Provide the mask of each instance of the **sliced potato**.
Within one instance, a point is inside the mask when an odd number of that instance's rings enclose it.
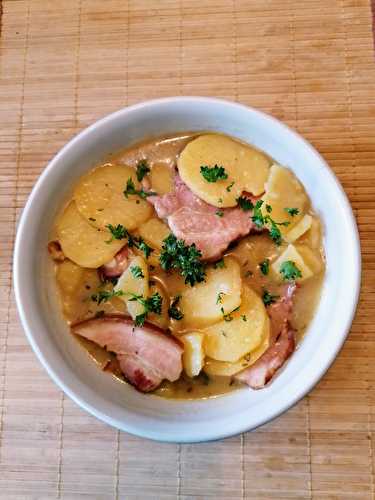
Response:
[[[181,298],[179,304],[184,317],[181,323],[188,328],[200,328],[216,322],[223,317],[223,313],[227,314],[240,305],[241,299],[241,286],[240,267],[236,260],[230,257],[224,259],[225,267],[216,269],[212,267],[207,270],[206,281],[198,284],[193,287],[186,285],[181,294]]]
[[[158,326],[163,329],[167,328],[170,322],[168,312],[169,302],[169,298],[167,294],[161,284],[155,281],[150,285],[149,292],[150,296],[158,292],[162,299],[162,306],[160,315],[153,312],[149,313],[146,320]]]
[[[288,169],[279,165],[275,164],[271,166],[270,173],[266,186],[266,192],[262,199],[264,200],[262,207],[263,214],[267,216],[266,204],[272,207],[271,217],[277,222],[282,222],[286,221],[290,223],[288,227],[279,226],[280,231],[284,234],[297,224],[303,216],[308,206],[308,199],[303,187],[293,173]],[[298,215],[292,216],[286,212],[285,208],[296,208],[300,211]]]
[[[147,298],[149,294],[149,279],[148,266],[142,257],[136,256],[130,260],[128,267],[120,277],[114,289],[116,291],[121,291],[125,294],[119,297],[126,303],[126,305],[128,312],[133,319],[144,312],[144,306],[136,300],[131,300],[132,296],[130,294],[140,295],[144,298]],[[140,277],[135,276],[135,270],[140,270]]]
[[[312,271],[315,275],[322,271],[323,267],[323,260],[321,255],[319,251],[312,249],[306,245],[296,245],[297,250],[302,257],[304,261]]]
[[[294,281],[301,282],[311,277],[314,273],[302,255],[297,249],[294,245],[290,244],[286,249],[275,262],[271,266],[274,277],[276,281],[281,282],[283,281],[283,276],[280,272],[280,269],[283,263],[288,261],[292,261],[301,272],[302,276],[301,278],[298,278]]]
[[[211,358],[206,358],[203,370],[209,375],[226,376],[231,376],[252,365],[267,349],[269,345],[269,337],[268,333],[269,329],[269,318],[265,323],[265,331],[263,340],[258,348],[247,354],[235,362],[218,361]]]
[[[284,234],[284,238],[288,243],[292,243],[298,239],[305,233],[310,229],[312,222],[312,216],[306,213],[292,229],[288,231]]]
[[[56,271],[56,278],[61,294],[62,305],[64,313],[69,321],[73,322],[81,320],[94,315],[98,310],[110,313],[124,311],[124,303],[118,304],[115,298],[110,301],[99,304],[91,300],[91,295],[95,294],[101,284],[97,271],[93,269],[84,268],[77,265],[68,259],[65,259],[65,261],[58,265]]]
[[[203,367],[204,361],[204,355],[203,342],[204,336],[200,333],[192,332],[194,333],[188,333],[179,337],[184,345],[184,351],[182,359],[185,372],[189,377],[193,377],[198,376]]]
[[[312,217],[312,221],[310,229],[303,235],[301,239],[301,243],[305,243],[315,250],[316,250],[320,249],[321,243],[321,224],[318,218],[316,217]]]
[[[173,190],[173,185],[174,173],[172,169],[168,164],[164,163],[153,163],[150,174],[151,185],[152,191],[154,191],[159,195],[163,195],[168,193]]]
[[[123,193],[126,188],[127,181],[130,179],[134,182],[135,189],[141,189],[140,183],[137,180],[135,170],[131,167],[119,165],[106,164],[98,167],[83,176],[74,191],[74,199],[77,205],[77,209],[86,220],[95,227],[105,229],[108,224],[115,226],[119,224],[124,226],[129,230],[134,229],[149,218],[153,211],[152,206],[146,201],[142,199],[137,195],[129,195],[127,199]]]
[[[205,134],[191,141],[183,150],[178,160],[178,168],[180,176],[193,192],[203,200],[215,206],[229,207],[237,205],[236,200],[244,190],[259,195],[264,192],[264,185],[268,176],[270,162],[264,154],[250,146],[218,134]],[[227,179],[211,183],[204,179],[200,170],[201,166],[215,167],[214,165],[223,166],[228,176]]]
[[[124,241],[119,240],[115,240],[110,243],[107,243],[110,237],[108,231],[94,228],[82,217],[78,211],[74,202],[71,202],[66,208],[57,223],[57,229],[58,239],[65,255],[74,262],[82,267],[93,268],[97,268],[111,260],[114,256],[124,245]]]
[[[144,241],[154,249],[160,250],[162,249],[163,241],[171,232],[168,226],[161,220],[155,217],[150,219],[141,225],[138,230],[139,235],[144,239]]]
[[[268,319],[264,304],[261,299],[250,287],[244,286],[242,293],[242,301],[239,310],[232,313],[230,321],[221,321],[204,329],[205,337],[204,347],[206,355],[216,360],[233,362],[237,361],[248,353],[255,349],[260,345],[267,330]]]

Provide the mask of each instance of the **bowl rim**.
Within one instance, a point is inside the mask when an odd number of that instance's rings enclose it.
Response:
[[[160,441],[185,443],[216,440],[231,436],[254,429],[274,419],[286,411],[308,394],[324,375],[339,353],[347,337],[357,309],[361,284],[361,252],[358,228],[349,200],[341,184],[333,171],[322,156],[304,137],[287,125],[271,115],[253,107],[225,99],[197,96],[176,96],[143,101],[120,109],[101,118],[82,130],[66,143],[48,163],[35,183],[21,214],[19,221],[14,245],[13,266],[13,283],[16,302],[19,315],[23,329],[28,340],[39,361],[57,386],[82,408],[105,423],[138,436]],[[188,433],[177,440],[165,433],[161,434],[140,426],[129,425],[125,422],[114,418],[93,406],[79,394],[60,377],[44,354],[35,340],[27,316],[21,293],[22,279],[20,272],[20,259],[22,259],[24,234],[30,209],[48,177],[62,157],[95,130],[123,115],[127,115],[133,112],[161,105],[165,105],[182,102],[198,104],[208,103],[212,105],[225,106],[231,106],[235,110],[247,111],[280,127],[291,136],[292,140],[302,141],[312,156],[316,158],[340,193],[342,207],[348,220],[352,237],[354,260],[352,264],[355,282],[350,297],[351,308],[346,311],[346,321],[339,340],[327,359],[311,380],[296,391],[293,398],[281,405],[269,415],[263,418],[259,418],[258,424],[250,427],[245,423],[237,425],[236,429],[228,432],[223,429],[213,429],[209,434],[199,438]]]

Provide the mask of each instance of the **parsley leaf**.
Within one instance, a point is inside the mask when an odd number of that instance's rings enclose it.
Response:
[[[137,241],[136,240],[136,245],[140,251],[141,250],[144,253],[146,260],[154,250],[154,249],[149,246],[142,238],[143,237],[139,237]]]
[[[221,269],[226,267],[223,258],[218,261],[214,263],[214,268],[216,269],[220,268]]]
[[[254,205],[251,200],[243,196],[238,197],[236,200],[240,208],[244,211],[249,211],[253,209],[254,207]]]
[[[129,301],[136,301],[140,303],[144,308],[144,312],[136,316],[135,321],[135,326],[143,326],[147,316],[148,312],[153,312],[160,315],[162,307],[162,298],[158,292],[145,299],[142,295],[132,294],[134,293],[129,293],[132,297]]]
[[[226,191],[229,192],[230,192],[232,188],[235,183],[235,181],[231,182],[226,188]]]
[[[269,267],[270,263],[269,259],[265,259],[265,260],[259,263],[259,267],[263,275],[268,275],[269,271]]]
[[[281,264],[279,271],[281,275],[282,273],[283,279],[283,280],[292,281],[296,279],[296,278],[300,278],[302,277],[302,273],[301,272],[293,261],[286,261]]]
[[[169,306],[168,313],[169,317],[170,317],[176,320],[180,320],[185,316],[177,306],[181,297],[180,295],[177,295],[172,302],[170,308]]]
[[[271,205],[267,204],[266,205],[266,209],[267,213],[271,213],[272,212],[272,208]]]
[[[150,172],[150,167],[149,169],[148,163],[146,159],[141,159],[143,160],[138,161],[136,169],[136,173],[137,179],[140,183],[146,175]]]
[[[105,290],[101,290],[96,294],[91,295],[91,300],[98,303],[99,304],[103,302],[106,302],[110,300],[114,297],[124,296],[124,292],[121,290],[116,291],[114,290],[109,291]]]
[[[144,278],[144,275],[140,266],[132,266],[131,265],[130,270],[134,278],[136,278],[140,279]]]
[[[289,215],[293,217],[294,216],[299,214],[299,209],[297,208],[284,208],[284,211],[288,213]]]
[[[289,221],[277,222],[269,215],[272,211],[272,207],[267,204],[266,207],[267,215],[263,215],[261,208],[263,204],[263,200],[258,200],[255,205],[252,220],[259,229],[263,229],[265,225],[269,224],[269,234],[272,240],[279,246],[282,242],[282,237],[281,232],[278,226],[287,226],[291,223]]]
[[[229,322],[233,320],[232,314],[240,309],[240,306],[237,307],[228,313],[226,314],[224,313],[224,309],[222,306],[221,311],[222,312],[224,321]]]
[[[265,220],[262,213],[261,208],[263,204],[263,200],[257,200],[257,201],[254,207],[254,211],[253,213],[252,220],[257,227],[262,229],[265,223]]]
[[[113,224],[109,224],[105,226],[109,231],[111,234],[111,238],[105,242],[108,244],[115,240],[119,240],[127,238],[129,234],[127,230],[123,225],[119,224],[116,226],[111,225]]]
[[[142,189],[139,190],[135,189],[135,186],[133,181],[130,177],[127,181],[126,188],[123,192],[124,196],[127,198],[131,195],[138,195],[140,198],[145,199],[149,196],[153,196],[157,194],[156,192],[150,191],[145,191]]]
[[[247,316],[245,315],[241,315],[241,319],[245,322],[247,321]]]
[[[280,297],[277,295],[272,295],[268,290],[264,290],[263,292],[262,299],[265,306],[268,306],[275,302]]]
[[[183,277],[185,278],[185,283],[189,283],[193,287],[195,283],[204,281],[205,277],[205,271],[204,266],[200,259],[201,253],[196,247],[194,243],[191,245],[186,245],[184,241],[177,239],[172,233],[166,238],[164,239],[161,253],[159,259],[161,266],[164,270],[178,269]]]
[[[216,215],[219,217],[223,217],[224,213],[222,210],[218,210],[215,212],[215,216]]]
[[[216,304],[222,303],[222,296],[226,294],[223,292],[219,292],[217,296]]]
[[[211,183],[216,182],[219,180],[224,180],[228,178],[228,174],[225,172],[225,168],[216,164],[215,163],[214,167],[205,166],[201,166],[200,169],[201,174],[206,181]]]

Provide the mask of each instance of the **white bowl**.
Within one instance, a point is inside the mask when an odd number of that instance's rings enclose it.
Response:
[[[14,258],[14,286],[20,317],[29,342],[40,361],[56,384],[81,407],[105,422],[122,430],[151,439],[178,442],[192,442],[218,439],[256,428],[285,411],[305,395],[317,383],[336,357],[348,333],[356,308],[360,285],[360,248],[356,224],[347,198],[340,184],[324,160],[308,142],[277,120],[257,110],[238,104],[216,99],[196,97],[176,97],[150,101],[123,109],[104,118],[83,131],[66,145],[49,164],[34,187],[21,217],[16,240]],[[267,388],[259,391],[244,388],[224,396],[199,401],[173,401],[138,393],[129,385],[120,383],[98,369],[71,335],[62,317],[56,295],[51,263],[46,251],[49,231],[57,210],[66,199],[73,185],[82,174],[114,152],[142,139],[176,132],[207,130],[223,132],[249,143],[265,151],[278,162],[291,168],[304,185],[324,225],[324,243],[327,261],[327,267],[320,304],[303,340],[284,368]]]

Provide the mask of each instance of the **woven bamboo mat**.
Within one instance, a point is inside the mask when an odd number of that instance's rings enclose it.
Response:
[[[3,0],[0,83],[0,283],[0,500],[35,499],[210,499],[374,499],[375,397],[375,233],[375,64],[370,0],[62,0]],[[73,134],[98,118],[125,105],[153,97],[185,94],[219,96],[256,106],[285,121],[309,139],[327,159],[342,182],[352,202],[360,228],[363,254],[363,285],[360,306],[349,337],[336,362],[313,392],[285,415],[256,431],[220,442],[195,445],[160,444],[139,439],[108,427],[82,412],[54,386],[36,360],[19,325],[11,288],[11,257],[17,218],[36,179],[48,161]]]

